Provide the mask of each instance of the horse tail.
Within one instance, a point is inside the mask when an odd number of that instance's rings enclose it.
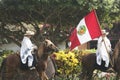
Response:
[[[8,59],[4,58],[1,64],[0,69],[0,76],[3,77],[5,71],[5,67],[6,61]]]

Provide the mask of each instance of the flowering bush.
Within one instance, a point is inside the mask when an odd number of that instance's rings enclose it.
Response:
[[[57,53],[53,53],[56,55],[55,59],[57,63],[58,68],[58,72],[61,74],[64,74],[69,75],[70,73],[74,71],[75,67],[77,67],[79,62],[77,58],[77,55],[73,53],[75,52],[68,51],[66,50],[62,51],[64,50],[60,51]]]
[[[81,67],[81,60],[82,56],[87,54],[95,52],[95,49],[91,49],[93,50],[76,50],[72,51],[68,50],[62,50],[56,53],[54,53],[55,57],[56,65],[57,63],[57,69],[58,67],[57,71],[61,74],[67,75],[80,73]]]

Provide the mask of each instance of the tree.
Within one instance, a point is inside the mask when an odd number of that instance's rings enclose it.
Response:
[[[23,24],[23,23],[28,24],[30,24],[35,28],[36,34],[34,38],[35,43],[39,43],[42,39],[44,37],[50,38],[53,42],[57,43],[68,39],[70,32],[72,28],[76,27],[80,20],[93,9],[96,9],[97,14],[102,28],[105,22],[110,28],[111,26],[111,24],[120,18],[119,14],[118,13],[120,12],[119,7],[120,7],[119,3],[120,1],[118,0],[98,0],[100,1],[94,0],[85,0],[87,1],[81,0],[1,0],[0,3],[0,36],[2,40],[6,39],[6,38],[14,41],[19,45],[24,33],[27,29]],[[44,25],[41,33],[40,31],[39,24],[43,24]],[[10,26],[10,25],[14,25],[14,28],[16,28],[12,30]]]

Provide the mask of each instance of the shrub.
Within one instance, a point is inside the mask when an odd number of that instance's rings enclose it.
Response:
[[[13,51],[11,50],[3,50],[1,54],[0,55],[0,65],[2,61],[2,60],[8,56],[9,54],[13,54]]]
[[[74,75],[75,76],[80,73],[81,69],[81,60],[82,56],[90,53],[94,53],[97,51],[95,49],[87,50],[75,50],[71,51],[67,49],[63,50],[62,50],[56,53],[54,53],[55,60],[57,65],[57,73],[58,71],[59,75],[63,75],[65,77],[69,77],[71,74],[73,78]]]

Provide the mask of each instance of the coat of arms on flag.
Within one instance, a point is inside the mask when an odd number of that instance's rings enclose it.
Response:
[[[78,30],[78,34],[81,35],[85,34],[86,30],[86,27],[83,25],[81,25]]]
[[[93,10],[81,20],[80,21],[76,28],[75,28],[71,34],[70,39],[71,44],[70,47],[71,50],[78,46],[83,44],[89,41],[94,39],[95,38],[99,38],[97,37],[101,36],[101,31],[99,23],[97,19],[97,17],[95,11],[96,10]]]

